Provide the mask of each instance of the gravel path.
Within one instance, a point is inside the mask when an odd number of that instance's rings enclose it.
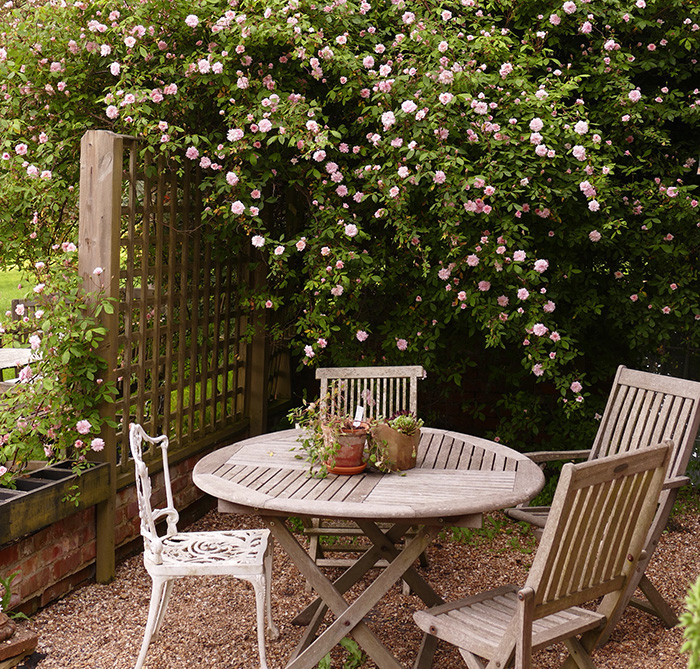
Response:
[[[134,665],[141,643],[150,597],[150,581],[138,555],[118,565],[116,580],[107,585],[89,584],[35,615],[30,624],[40,635],[38,653],[24,666],[42,669],[130,669]],[[176,584],[160,638],[151,644],[146,663],[148,669],[215,667],[219,669],[250,669],[258,666],[252,588],[246,583],[226,577],[183,579]],[[497,514],[486,520],[492,536],[473,537],[469,542],[456,542],[445,536],[436,541],[428,551],[430,566],[427,573],[429,582],[448,600],[506,583],[523,583],[532,560],[534,543],[531,536],[522,536],[518,528]],[[686,669],[687,662],[679,650],[683,638],[680,629],[665,630],[656,619],[629,608],[609,643],[593,655],[599,669]],[[696,512],[676,515],[661,542],[650,567],[649,576],[680,613],[687,587],[700,573],[700,518]],[[302,633],[291,621],[295,613],[312,598],[305,592],[303,578],[278,546],[274,548],[273,615],[282,632],[279,640],[267,642],[269,668],[280,669]],[[396,585],[391,592],[368,616],[367,622],[405,666],[410,668],[420,642],[420,633],[410,614],[424,604],[415,596],[404,596]],[[189,529],[231,529],[257,526],[255,517],[224,516],[212,511]],[[455,649],[441,645],[433,665],[442,669],[461,668],[465,666]],[[560,666],[563,645],[537,653],[533,666],[548,669]],[[343,668],[344,650],[333,654],[332,669]],[[362,667],[376,666],[368,660]]]

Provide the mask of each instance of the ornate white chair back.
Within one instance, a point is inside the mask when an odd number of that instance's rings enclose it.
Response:
[[[149,436],[139,424],[130,424],[130,449],[135,464],[137,497],[141,524],[141,534],[144,540],[144,549],[150,559],[158,565],[162,562],[161,554],[163,545],[156,528],[156,524],[161,518],[165,518],[167,526],[164,538],[170,537],[177,533],[178,513],[174,506],[168,462],[168,452],[169,440],[165,434],[154,438]],[[152,486],[148,469],[143,459],[144,441],[151,445],[160,447],[162,452],[163,471],[166,500],[166,507],[154,510],[152,506]]]

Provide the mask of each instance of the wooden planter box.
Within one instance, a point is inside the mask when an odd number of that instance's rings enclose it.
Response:
[[[71,471],[71,462],[62,462],[33,471],[16,481],[17,489],[0,489],[0,545],[50,525],[84,508],[89,507],[106,500],[110,494],[110,472],[109,463],[96,463],[78,476]],[[80,494],[78,505],[62,501],[72,487],[77,484],[79,488]]]

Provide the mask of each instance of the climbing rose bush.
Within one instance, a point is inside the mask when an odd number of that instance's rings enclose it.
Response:
[[[113,311],[113,303],[102,295],[102,268],[96,268],[91,278],[95,285],[93,293],[86,291],[77,271],[76,246],[68,241],[43,261],[38,261],[29,275],[27,299],[17,304],[14,313],[8,312],[0,317],[0,334],[4,346],[19,346],[31,349],[31,361],[17,370],[15,383],[2,394],[2,409],[0,413],[0,486],[14,487],[14,481],[31,460],[57,461],[70,458],[75,473],[80,473],[104,446],[103,429],[115,426],[100,415],[100,408],[115,398],[114,384],[104,380],[106,365],[96,350],[107,334],[100,322],[101,313]],[[69,499],[77,503],[76,490],[69,494]]]
[[[510,443],[530,441],[536,429],[562,437],[599,408],[599,387],[619,363],[643,365],[675,346],[699,346],[697,158],[699,7],[678,1],[460,2],[425,3],[336,0],[327,3],[231,1],[185,6],[159,1],[133,6],[115,2],[54,2],[5,7],[0,51],[2,147],[2,241],[9,256],[24,257],[26,234],[44,243],[73,222],[79,136],[91,126],[141,137],[147,150],[197,165],[202,171],[207,218],[226,253],[246,253],[266,268],[267,284],[251,293],[242,288],[242,304],[267,315],[273,335],[294,334],[293,344],[302,364],[421,363],[444,389],[475,374],[503,394],[496,434]],[[481,415],[483,406],[463,407]],[[563,410],[572,421],[556,420]]]

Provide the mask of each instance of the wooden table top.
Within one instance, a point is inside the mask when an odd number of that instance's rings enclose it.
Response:
[[[460,517],[472,517],[483,512],[510,507],[533,498],[544,486],[544,477],[539,467],[524,455],[492,441],[439,429],[423,428],[416,467],[401,474],[364,473],[351,476],[330,475],[322,479],[308,477],[308,463],[295,456],[304,454],[298,441],[299,430],[288,430],[254,437],[220,449],[206,456],[194,468],[193,479],[196,486],[215,497],[248,512],[264,515],[287,515],[396,521],[404,520],[419,524],[459,524]]]
[[[23,366],[29,363],[32,358],[33,349],[27,348],[0,348],[0,369],[11,368],[18,366]]]

